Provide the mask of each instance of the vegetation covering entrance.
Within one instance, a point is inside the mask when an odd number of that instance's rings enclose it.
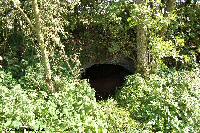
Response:
[[[199,1],[195,0],[185,0],[184,2],[175,0],[100,0],[96,1],[86,0],[26,0],[0,0],[0,131],[22,131],[26,130],[52,132],[97,132],[102,133],[109,132],[113,133],[120,132],[175,132],[196,133],[200,132],[200,72],[199,68],[200,54],[200,9]],[[117,58],[122,56],[130,59],[134,65],[132,66],[136,72],[128,77],[122,89],[118,90],[114,96],[108,100],[97,102],[95,95],[95,91],[86,80],[80,80],[82,67],[91,60],[98,64],[99,60],[104,57]]]

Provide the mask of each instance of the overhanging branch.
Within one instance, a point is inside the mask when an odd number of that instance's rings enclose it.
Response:
[[[21,14],[26,21],[27,21],[33,31],[34,29],[34,27],[32,23],[27,15],[20,6],[19,2],[18,4],[14,2],[16,1],[12,0],[11,0],[14,4],[17,9]]]

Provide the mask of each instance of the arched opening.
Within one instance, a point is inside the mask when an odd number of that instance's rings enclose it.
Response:
[[[132,74],[132,73],[123,67],[119,65],[109,64],[96,64],[86,69],[84,73],[82,73],[82,79],[89,79],[89,82],[92,88],[94,88],[96,92],[95,96],[97,100],[105,100],[114,95],[117,89],[121,87],[124,84],[125,80],[125,76]]]

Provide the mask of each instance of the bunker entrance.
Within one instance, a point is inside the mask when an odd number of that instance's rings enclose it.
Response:
[[[90,86],[95,89],[96,93],[95,94],[96,99],[99,100],[105,100],[112,96],[116,93],[116,90],[122,86],[124,84],[125,80],[125,76],[129,75],[132,73],[120,65],[106,64],[96,64],[86,69],[84,73],[82,73],[82,79],[89,79]]]

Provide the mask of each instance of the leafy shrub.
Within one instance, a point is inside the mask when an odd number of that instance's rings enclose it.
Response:
[[[43,66],[39,63],[35,63],[37,64],[27,67],[27,68],[25,72],[25,75],[19,79],[20,85],[21,85],[23,89],[41,90],[43,91],[47,90],[47,85],[45,84],[44,77],[44,70]]]
[[[2,125],[1,129],[14,129],[14,128],[18,129],[24,127],[29,127],[35,130],[44,129],[47,131],[78,131],[92,130],[96,127],[99,127],[97,122],[93,117],[93,109],[95,109],[94,103],[95,103],[94,97],[94,93],[89,87],[86,83],[68,83],[65,88],[65,91],[55,93],[51,95],[43,91],[27,90],[25,91],[18,85],[11,89],[9,89],[3,86],[0,87],[1,94],[1,98],[0,102],[2,106],[1,107],[1,118],[0,120]]]
[[[187,72],[169,71],[167,72],[161,72],[157,74],[150,74],[149,79],[145,79],[138,74],[129,77],[127,82],[118,96],[118,101],[120,105],[126,108],[130,111],[131,117],[141,123],[142,130],[149,130],[155,132],[161,131],[162,132],[199,132],[200,122],[199,124],[200,118],[200,98],[199,100],[200,92],[200,84],[199,71]]]
[[[5,86],[9,88],[12,88],[17,82],[14,78],[13,80],[12,74],[10,72],[6,73],[5,71],[1,70],[0,71],[0,86]]]
[[[103,118],[105,122],[106,120],[107,131],[110,132],[114,132],[112,133],[119,132],[136,132],[138,131],[137,126],[138,128],[138,123],[130,117],[130,113],[126,110],[118,106],[117,102],[112,99],[110,99],[107,101],[101,102],[99,106],[97,107],[99,108],[98,110],[103,114]]]
[[[22,130],[24,129],[43,130],[51,132],[59,131],[60,132],[105,132],[132,131],[136,130],[137,125],[135,121],[130,118],[128,112],[120,108],[118,108],[116,102],[111,100],[107,102],[97,103],[94,96],[95,96],[94,92],[86,81],[72,80],[63,80],[59,82],[57,80],[57,85],[59,84],[61,88],[56,93],[50,94],[44,91],[28,89],[24,90],[21,85],[17,84],[12,88],[8,89],[6,86],[0,85],[0,124],[0,131],[11,130],[15,129]]]

